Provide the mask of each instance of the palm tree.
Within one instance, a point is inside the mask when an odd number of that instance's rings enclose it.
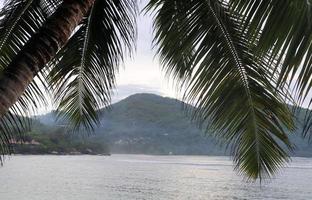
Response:
[[[216,137],[231,149],[237,170],[253,179],[270,177],[289,160],[289,153],[293,148],[286,133],[295,129],[293,111],[288,108],[287,103],[299,105],[306,101],[311,104],[309,94],[312,83],[312,22],[310,1],[287,0],[283,1],[275,0],[150,0],[145,10],[154,13],[155,43],[164,69],[179,86],[187,88],[183,100],[196,106],[196,110],[192,114],[193,119],[205,130],[213,129]],[[82,127],[90,131],[99,122],[95,111],[101,107],[109,105],[111,88],[115,85],[115,76],[119,64],[132,49],[136,37],[135,20],[137,9],[136,0],[8,0],[1,13],[0,40],[0,116],[2,116],[0,143],[4,154],[10,152],[8,145],[13,133],[24,128],[28,120],[19,116],[27,116],[28,107],[37,107],[39,102],[43,102],[41,89],[33,77],[37,77],[53,93],[60,115],[70,121],[76,131]],[[309,135],[311,115],[307,112],[304,135]]]

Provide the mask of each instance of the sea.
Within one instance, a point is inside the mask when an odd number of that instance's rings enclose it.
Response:
[[[12,156],[6,159],[0,170],[0,200],[128,200],[245,200],[282,200],[312,200],[312,158],[292,158],[292,162],[290,163],[271,179],[264,180],[260,183],[247,181],[245,177],[234,171],[233,163],[229,157],[193,156],[165,156],[131,155],[93,156],[88,155],[72,156],[59,156],[46,155],[42,156]]]

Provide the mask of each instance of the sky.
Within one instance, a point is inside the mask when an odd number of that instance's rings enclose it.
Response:
[[[152,27],[152,17],[148,14],[141,14],[138,18],[138,33],[137,48],[136,52],[133,57],[127,60],[124,65],[120,67],[120,72],[117,77],[117,87],[113,96],[113,101],[117,101],[126,97],[132,94],[145,92],[159,94],[159,95],[173,97],[178,98],[178,94],[174,92],[172,84],[168,84],[168,79],[166,79],[164,73],[162,73],[158,58],[157,57],[155,51],[152,47],[153,32]],[[146,1],[140,1],[140,10],[144,7]]]

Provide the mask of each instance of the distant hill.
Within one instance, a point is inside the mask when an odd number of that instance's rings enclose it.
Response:
[[[101,117],[101,127],[97,128],[94,135],[87,140],[101,141],[109,144],[111,153],[129,153],[152,154],[159,154],[210,155],[226,155],[225,149],[219,146],[214,138],[204,134],[200,129],[187,118],[182,108],[182,102],[171,98],[167,98],[152,94],[135,94],[119,102],[112,105],[111,110],[104,109],[100,111]],[[291,155],[296,156],[312,156],[312,146],[307,141],[302,139],[299,133],[290,135],[290,139],[296,144],[297,150]],[[37,117],[42,123],[48,125],[62,125],[66,122],[55,122],[55,115],[50,113],[49,114]],[[297,117],[301,120],[300,111]]]

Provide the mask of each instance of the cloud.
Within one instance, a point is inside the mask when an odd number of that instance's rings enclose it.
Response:
[[[161,70],[160,64],[157,57],[155,57],[156,53],[152,46],[153,35],[152,20],[152,16],[149,14],[143,14],[146,12],[141,12],[141,13],[137,20],[138,24],[138,30],[137,49],[134,55],[129,60],[128,58],[121,68],[117,77],[117,84],[119,92],[116,96],[122,96],[116,99],[124,98],[125,94],[134,94],[134,91],[139,92],[146,92],[160,94],[160,93],[169,96],[173,96],[173,94],[169,88],[164,76]],[[145,6],[148,1],[143,0],[139,2],[140,12]],[[128,93],[124,91],[129,90]]]
[[[112,96],[112,103],[118,102],[119,101],[131,95],[138,93],[150,93],[157,94],[162,96],[166,95],[161,92],[160,88],[147,86],[145,85],[128,84],[126,85],[121,85],[117,87]]]

